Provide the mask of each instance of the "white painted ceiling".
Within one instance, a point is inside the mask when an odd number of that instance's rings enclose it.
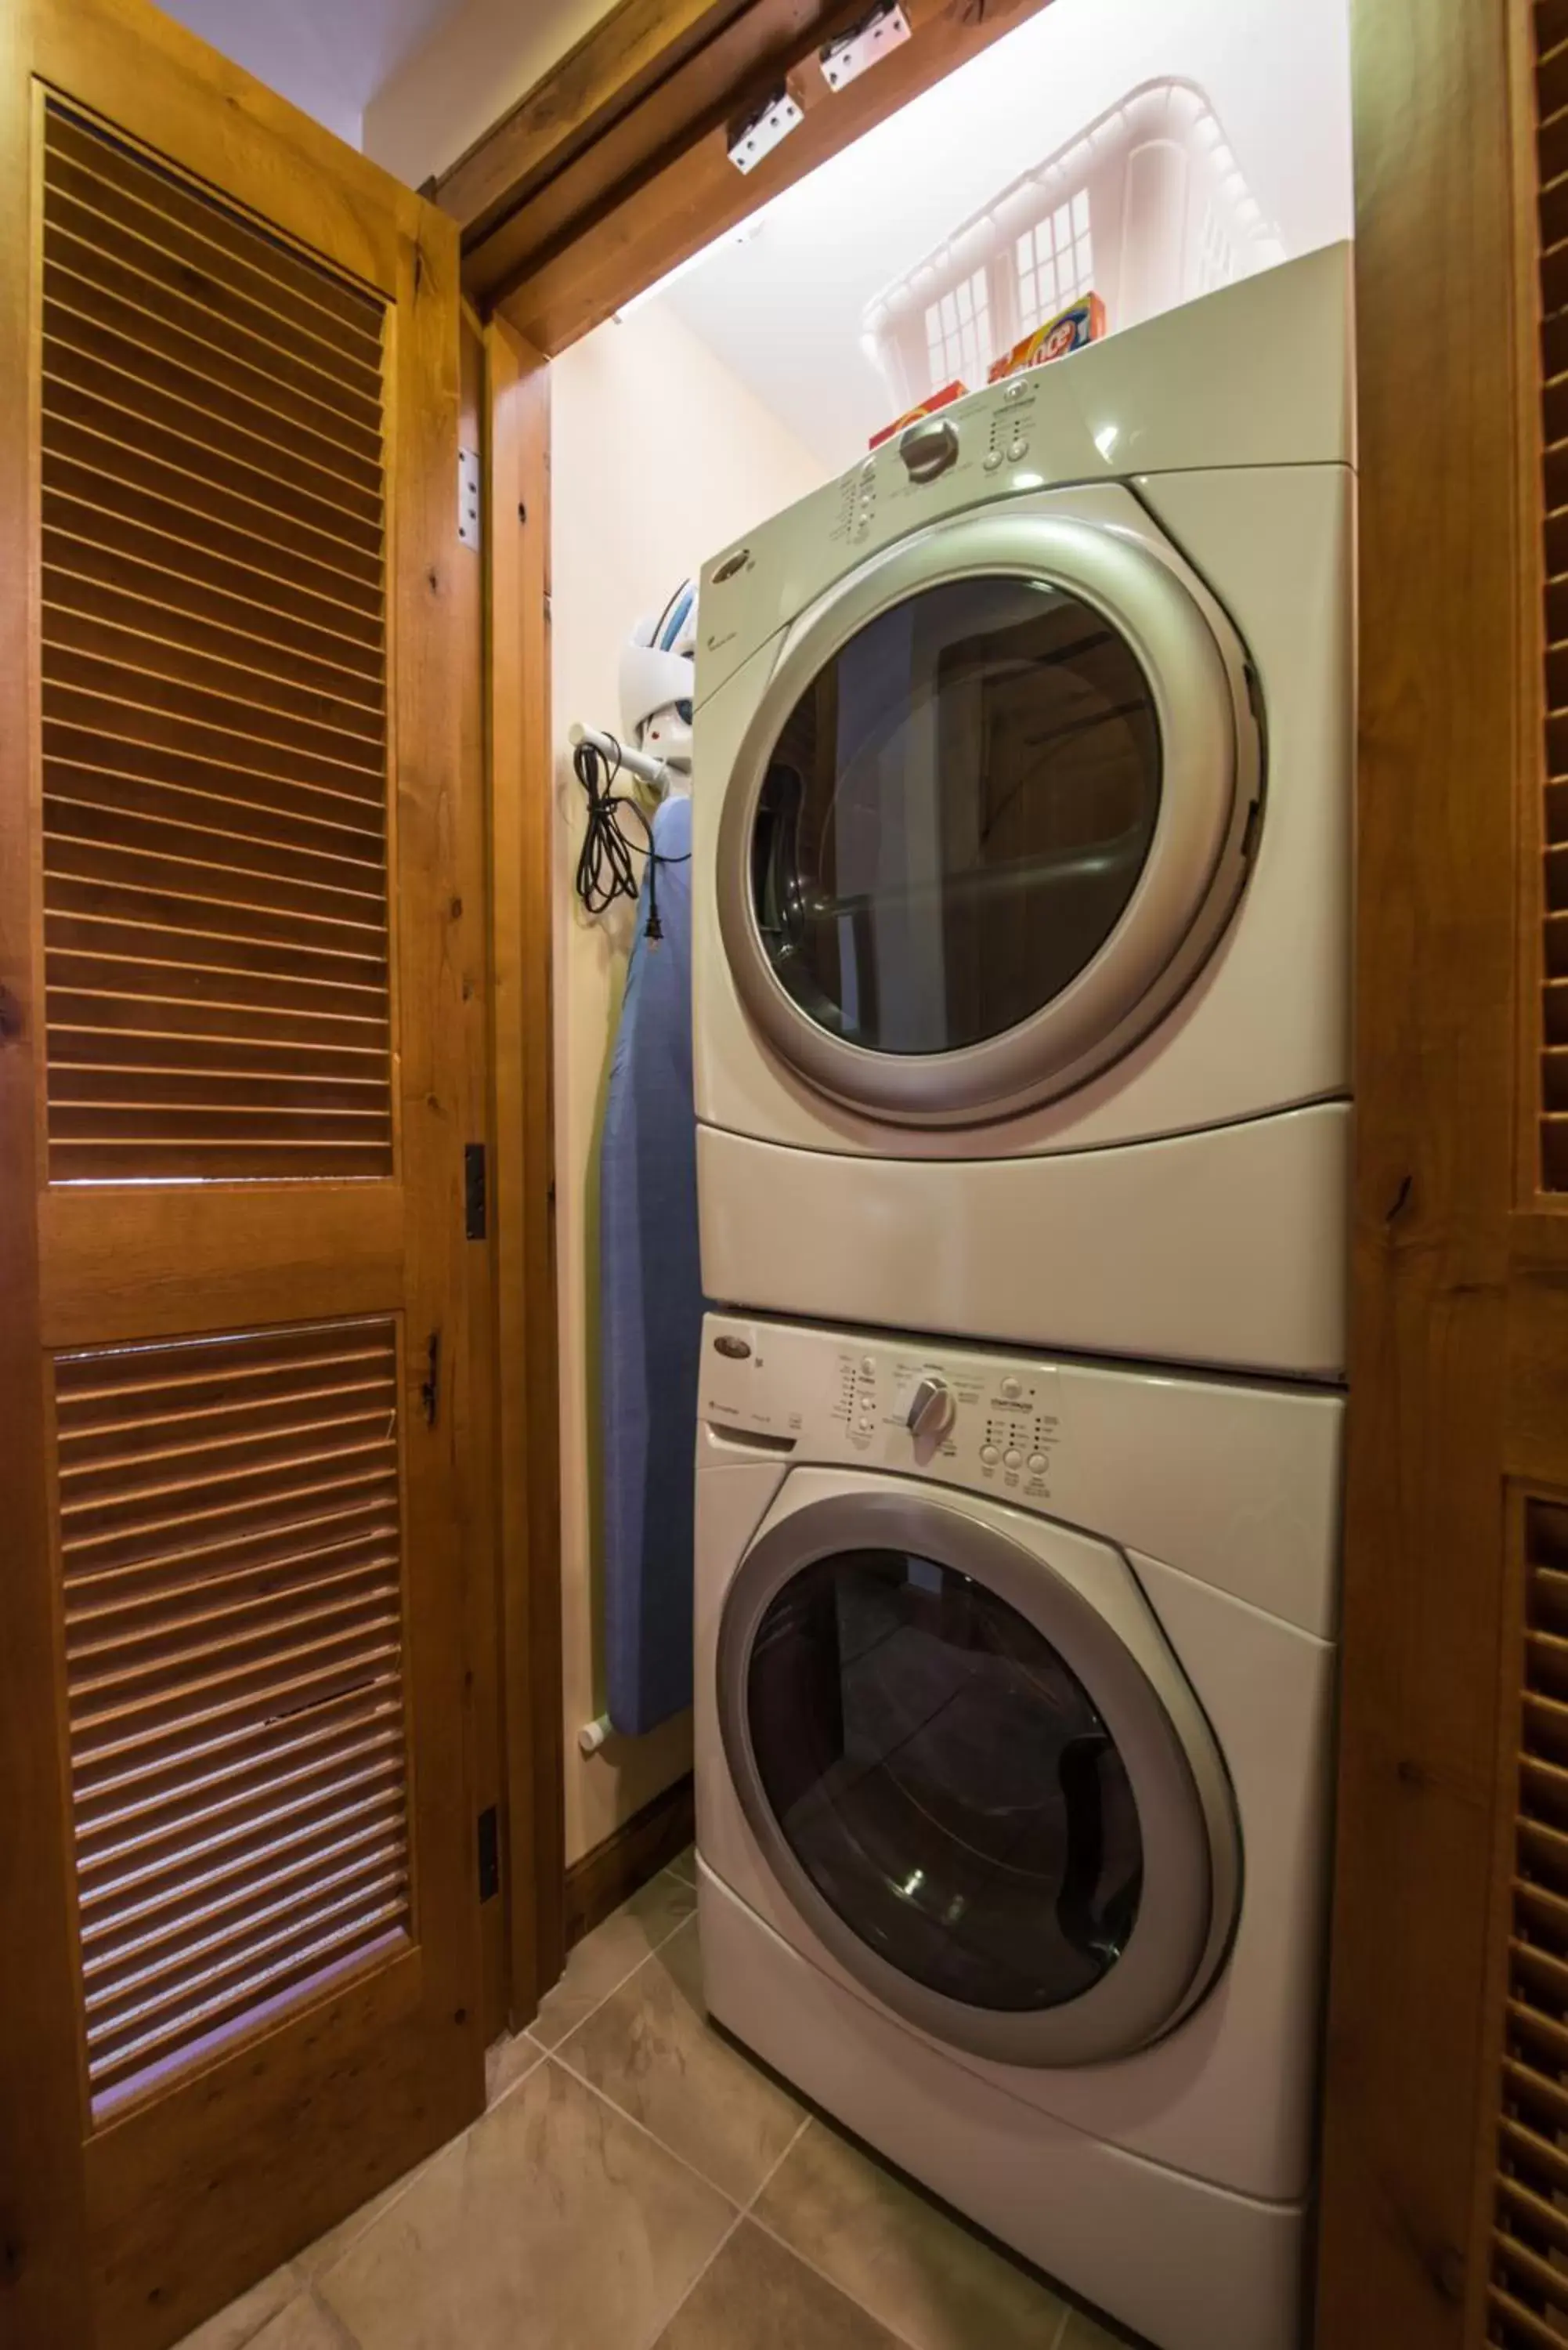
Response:
[[[360,145],[363,113],[374,96],[428,38],[441,19],[453,14],[459,0],[159,0],[164,11],[350,143]]]

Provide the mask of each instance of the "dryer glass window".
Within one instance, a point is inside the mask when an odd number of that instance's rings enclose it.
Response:
[[[961,1049],[1018,1025],[1058,996],[1099,951],[1121,919],[1147,861],[1159,808],[1161,762],[1157,708],[1138,660],[1112,624],[1081,599],[1044,581],[985,576],[946,583],[906,599],[857,632],[818,673],[779,734],[763,785],[752,852],[754,914],[773,971],[797,1005],[828,1034],[882,1054],[932,1055]]]
[[[1142,1844],[1131,1783],[1091,1695],[1042,1634],[986,1586],[950,1567],[900,1550],[843,1552],[802,1570],[775,1596],[760,1622],[748,1663],[747,1721],[760,1779],[782,1833],[822,1896],[867,1945],[914,1980],[951,1999],[992,2011],[1038,2012],[1080,1997],[1114,1966],[1133,1931],[1142,1887]]]

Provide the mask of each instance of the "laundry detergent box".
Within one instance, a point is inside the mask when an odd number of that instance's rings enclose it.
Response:
[[[874,450],[922,418],[936,412],[967,395],[968,387],[961,380],[954,380],[906,411],[890,423],[871,436],[867,447]]]
[[[1104,336],[1106,330],[1105,305],[1097,296],[1091,291],[1035,328],[991,366],[987,380],[991,384],[1022,371],[1048,363]]]

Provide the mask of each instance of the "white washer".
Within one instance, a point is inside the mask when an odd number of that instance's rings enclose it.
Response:
[[[1167,2350],[1293,2350],[1300,2340],[1326,1897],[1343,1399],[1333,1392],[1002,1355],[720,1315],[704,1326],[697,1500],[696,1737],[701,1929],[707,1999],[714,2017],[861,2137],[1055,2277]]]
[[[1348,250],[1328,247],[956,403],[714,559],[702,575],[695,726],[694,973],[702,1267],[709,1297],[759,1309],[1033,1345],[1335,1378],[1345,1367],[1351,879],[1353,463]]]

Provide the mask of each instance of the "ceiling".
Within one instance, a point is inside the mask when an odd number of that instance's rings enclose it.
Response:
[[[455,14],[461,0],[159,0],[164,11],[350,143],[360,145],[363,114],[371,99],[428,38],[441,20]]]

